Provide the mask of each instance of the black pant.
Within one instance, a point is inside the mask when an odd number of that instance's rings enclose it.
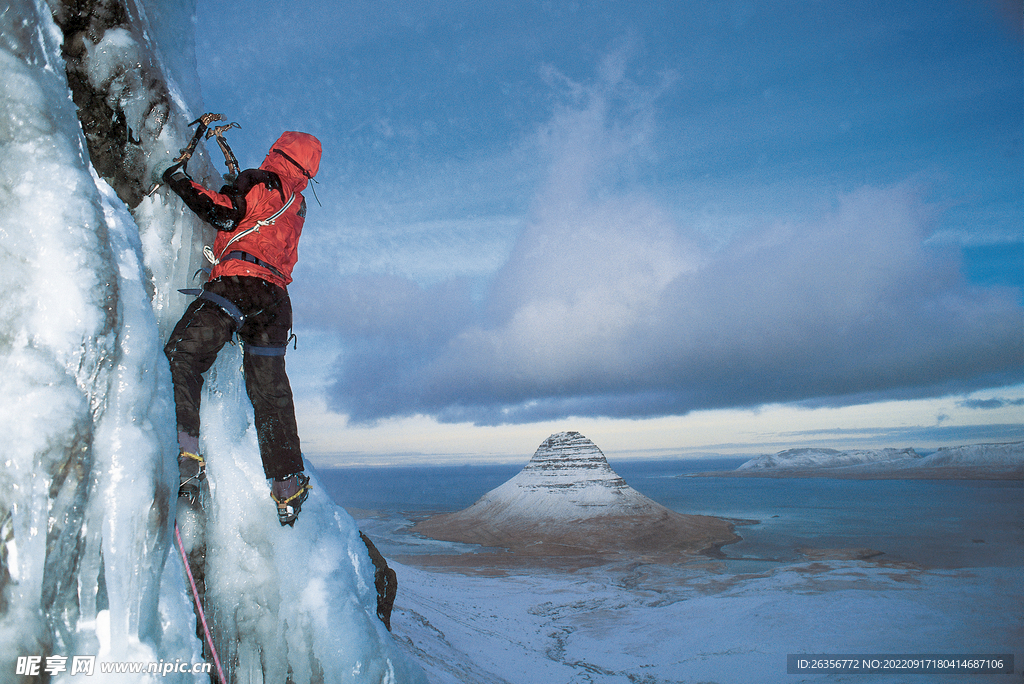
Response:
[[[281,477],[303,470],[291,388],[286,374],[284,356],[252,353],[251,348],[284,348],[288,343],[292,320],[290,299],[285,289],[254,277],[227,276],[207,283],[203,289],[219,295],[236,305],[247,318],[241,328],[236,331],[236,323],[220,305],[200,297],[190,304],[175,327],[164,349],[170,365],[179,431],[198,437],[200,430],[199,410],[204,373],[211,367],[222,347],[237,333],[244,346],[244,373],[247,392],[254,409],[258,439],[266,477]]]

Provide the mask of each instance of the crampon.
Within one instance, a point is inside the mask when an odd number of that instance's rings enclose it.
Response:
[[[293,526],[311,488],[309,484],[309,477],[301,473],[296,473],[281,480],[276,480],[272,483],[271,496],[277,506],[279,521],[282,526],[286,525]]]

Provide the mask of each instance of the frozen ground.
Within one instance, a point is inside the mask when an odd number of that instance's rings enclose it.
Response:
[[[396,636],[424,668],[432,684],[661,684],[671,682],[738,684],[821,682],[895,683],[900,682],[1019,682],[1024,650],[1024,597],[1020,567],[927,570],[906,564],[830,560],[781,565],[757,574],[732,574],[725,562],[680,566],[618,564],[569,572],[529,569],[500,576],[431,570],[396,564],[400,585],[393,624]],[[867,654],[1016,653],[1014,675],[788,675],[786,656],[791,653]]]
[[[439,481],[451,488],[452,472],[416,471],[415,485],[401,483],[379,496],[381,509],[353,511],[361,529],[372,537],[398,572],[399,585],[393,634],[426,671],[431,684],[661,684],[847,682],[863,683],[1020,682],[1024,653],[1024,546],[1019,485],[995,482],[713,479],[668,477],[659,469],[637,468],[632,475],[641,486],[672,506],[748,521],[736,528],[745,541],[722,548],[726,557],[669,562],[665,557],[623,555],[599,565],[582,558],[547,562],[424,538],[411,532],[414,521],[434,514],[424,508]],[[1015,654],[1015,675],[852,674],[800,675],[787,673],[787,654],[970,654]],[[345,473],[348,487],[331,491],[342,502],[380,476]],[[486,491],[494,485],[461,474],[457,489]]]

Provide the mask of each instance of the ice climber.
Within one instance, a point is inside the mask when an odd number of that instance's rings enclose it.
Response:
[[[292,309],[287,289],[297,257],[297,249],[307,206],[301,192],[318,172],[322,144],[309,133],[283,132],[258,169],[244,170],[235,181],[215,193],[192,180],[186,172],[187,159],[168,168],[162,178],[194,213],[218,230],[213,246],[204,250],[214,264],[208,281],[176,325],[164,349],[170,363],[178,429],[180,484],[179,494],[195,506],[206,466],[199,452],[200,417],[199,413],[203,373],[210,368],[222,347],[237,333],[244,351],[243,367],[247,393],[253,405],[260,452],[266,477],[271,480],[271,497],[276,501],[280,525],[293,525],[309,492],[309,477],[304,475],[292,395],[283,359],[292,324]]]

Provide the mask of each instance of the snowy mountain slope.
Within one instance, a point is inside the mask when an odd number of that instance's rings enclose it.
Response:
[[[1024,441],[1011,443],[978,444],[954,447],[945,447],[923,458],[921,462],[921,467],[958,466],[1024,466]]]
[[[469,508],[455,513],[436,516],[417,525],[413,531],[432,538],[510,548],[517,552],[537,555],[590,553],[612,551],[702,550],[737,539],[727,522],[715,518],[685,515],[672,511],[636,491],[612,470],[603,454],[590,440],[575,431],[553,434],[541,444],[527,465],[516,476],[487,493]]]
[[[921,458],[912,448],[904,449],[854,450],[844,451],[816,448],[793,448],[771,455],[762,455],[741,465],[738,470],[745,470],[769,468],[798,468],[819,467],[824,468]]]
[[[96,656],[96,671],[111,661],[203,663],[181,560],[171,546],[177,489],[175,419],[163,341],[187,302],[175,289],[191,284],[207,229],[163,189],[146,196],[152,169],[166,163],[191,135],[186,124],[201,113],[196,97],[175,84],[197,82],[190,57],[192,4],[106,0],[70,3],[15,0],[0,15],[0,205],[0,372],[5,380],[0,405],[0,671],[8,678],[21,658]],[[206,608],[231,682],[422,682],[423,676],[377,620],[372,567],[353,520],[316,489],[295,529],[279,527],[262,473],[236,349],[231,348],[209,374],[204,399],[202,448],[208,460],[210,485]],[[194,176],[215,183],[216,175],[201,148],[189,168]],[[208,676],[175,672],[159,681],[209,681]],[[118,682],[157,681],[153,674],[119,676]],[[151,29],[150,14],[161,19],[159,31]],[[67,670],[55,680],[78,679]]]
[[[921,457],[914,449],[895,449],[840,451],[829,449],[790,449],[771,455],[763,455],[746,462],[733,472],[718,474],[756,476],[807,476],[893,478],[973,478],[1024,479],[1024,442],[984,444],[940,448],[936,453]]]

